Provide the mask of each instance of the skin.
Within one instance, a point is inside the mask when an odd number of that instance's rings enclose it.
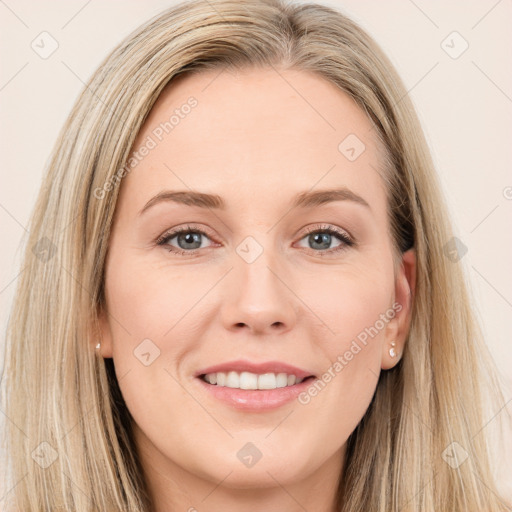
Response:
[[[156,512],[181,511],[303,511],[332,512],[346,442],[369,406],[381,371],[393,367],[400,358],[410,322],[410,299],[414,289],[415,253],[407,251],[395,275],[384,184],[378,172],[383,153],[367,115],[343,92],[316,74],[292,70],[253,69],[242,72],[218,71],[180,77],[163,90],[133,145],[139,149],[151,132],[194,95],[199,104],[122,179],[106,265],[106,308],[100,318],[102,329],[101,356],[114,359],[119,386],[134,420],[136,445]],[[347,351],[358,334],[374,324],[396,301],[402,308],[307,405],[294,401],[276,409],[260,413],[239,411],[206,394],[194,374],[198,369],[236,359],[259,361],[280,360],[322,376]],[[146,202],[163,190],[191,190],[220,195],[228,205],[225,212],[161,201],[139,215]],[[307,209],[290,209],[292,198],[301,191],[346,187],[366,200],[368,207],[346,199]],[[155,241],[167,231],[191,223],[208,235],[195,235],[202,244],[193,256],[169,252],[169,248],[191,251],[199,245],[176,236],[161,247]],[[323,247],[303,230],[308,227],[320,229],[325,223],[351,235],[356,244],[333,253],[343,242],[332,236]],[[356,134],[367,148],[355,161],[349,161],[337,148],[348,134]],[[161,354],[147,367],[134,356],[134,350],[147,338],[159,348]],[[237,247],[250,235],[264,250],[251,264],[237,254]],[[236,453],[249,441],[264,455],[250,469],[240,462]],[[396,342],[397,358],[389,355],[392,340]]]

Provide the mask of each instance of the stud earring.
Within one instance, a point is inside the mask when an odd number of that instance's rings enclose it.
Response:
[[[96,349],[99,349],[100,348],[100,344],[99,342],[96,346]]]
[[[391,343],[391,348],[389,350],[389,355],[393,358],[397,356],[395,348],[397,342],[393,341]]]

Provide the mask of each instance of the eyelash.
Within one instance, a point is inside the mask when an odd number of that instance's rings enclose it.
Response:
[[[323,225],[305,229],[306,233],[302,236],[300,240],[312,234],[323,233],[327,233],[334,236],[343,243],[337,248],[320,251],[310,250],[321,255],[338,253],[355,245],[355,241],[345,232],[338,229],[330,225]],[[156,245],[161,246],[165,246],[172,239],[181,234],[196,233],[210,237],[209,233],[201,229],[189,225],[186,227],[180,227],[169,232],[165,233],[156,240]],[[192,256],[202,249],[184,250],[170,245],[168,251],[180,255]]]

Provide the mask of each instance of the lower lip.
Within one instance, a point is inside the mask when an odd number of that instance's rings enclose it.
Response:
[[[292,401],[313,382],[314,377],[306,379],[299,384],[268,390],[247,390],[214,385],[210,384],[198,377],[197,379],[205,390],[214,397],[224,403],[237,409],[248,411],[264,411],[278,408]]]

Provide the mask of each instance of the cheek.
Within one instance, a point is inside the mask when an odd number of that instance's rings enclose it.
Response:
[[[109,312],[116,374],[127,405],[133,415],[152,413],[171,414],[172,410],[165,411],[154,404],[159,404],[161,395],[181,397],[181,390],[178,384],[170,377],[169,370],[174,376],[176,363],[190,347],[185,343],[168,343],[164,341],[174,338],[186,341],[190,326],[187,322],[187,313],[197,300],[198,288],[190,282],[195,279],[192,273],[186,278],[176,276],[176,272],[166,275],[163,270],[134,260],[118,258],[117,262],[114,258],[106,276],[107,302]],[[164,409],[169,403],[164,399]]]
[[[129,331],[132,340],[148,338],[161,339],[171,330],[197,300],[198,294],[205,286],[200,283],[193,272],[171,271],[149,265],[145,261],[130,260],[126,258],[117,265],[113,262],[111,271],[107,276],[107,283],[109,310],[117,321],[124,329],[124,338]]]
[[[178,411],[183,411],[190,407],[190,397],[176,380],[175,361],[180,360],[187,347],[182,343],[163,343],[174,335],[181,340],[187,338],[183,331],[186,321],[180,322],[193,303],[197,301],[197,287],[190,286],[190,279],[194,279],[191,272],[188,279],[178,277],[173,273],[136,259],[113,257],[106,276],[107,301],[113,338],[113,356],[118,383],[126,405],[138,426],[151,435],[158,445],[162,430],[172,424],[181,425]],[[178,427],[176,436],[182,439],[185,434]],[[173,452],[179,447],[177,442]]]
[[[325,281],[324,293],[309,293],[309,297],[315,301],[314,311],[320,311],[319,315],[329,329],[329,333],[315,338],[316,350],[320,349],[327,357],[329,362],[323,369],[323,373],[299,398],[299,402],[316,418],[325,418],[334,439],[342,433],[344,440],[353,431],[369,406],[376,387],[381,365],[382,344],[385,338],[386,327],[395,314],[390,306],[393,290],[393,275],[376,266],[370,271],[352,269],[339,273]]]
[[[308,305],[312,304],[311,309],[316,312],[329,331],[327,335],[317,342],[325,347],[329,354],[331,360],[338,355],[349,349],[352,341],[357,338],[361,343],[372,340],[378,341],[384,334],[386,325],[393,316],[385,316],[390,307],[394,287],[392,271],[375,265],[370,271],[361,266],[347,267],[318,279],[306,286],[301,293],[307,297]]]

